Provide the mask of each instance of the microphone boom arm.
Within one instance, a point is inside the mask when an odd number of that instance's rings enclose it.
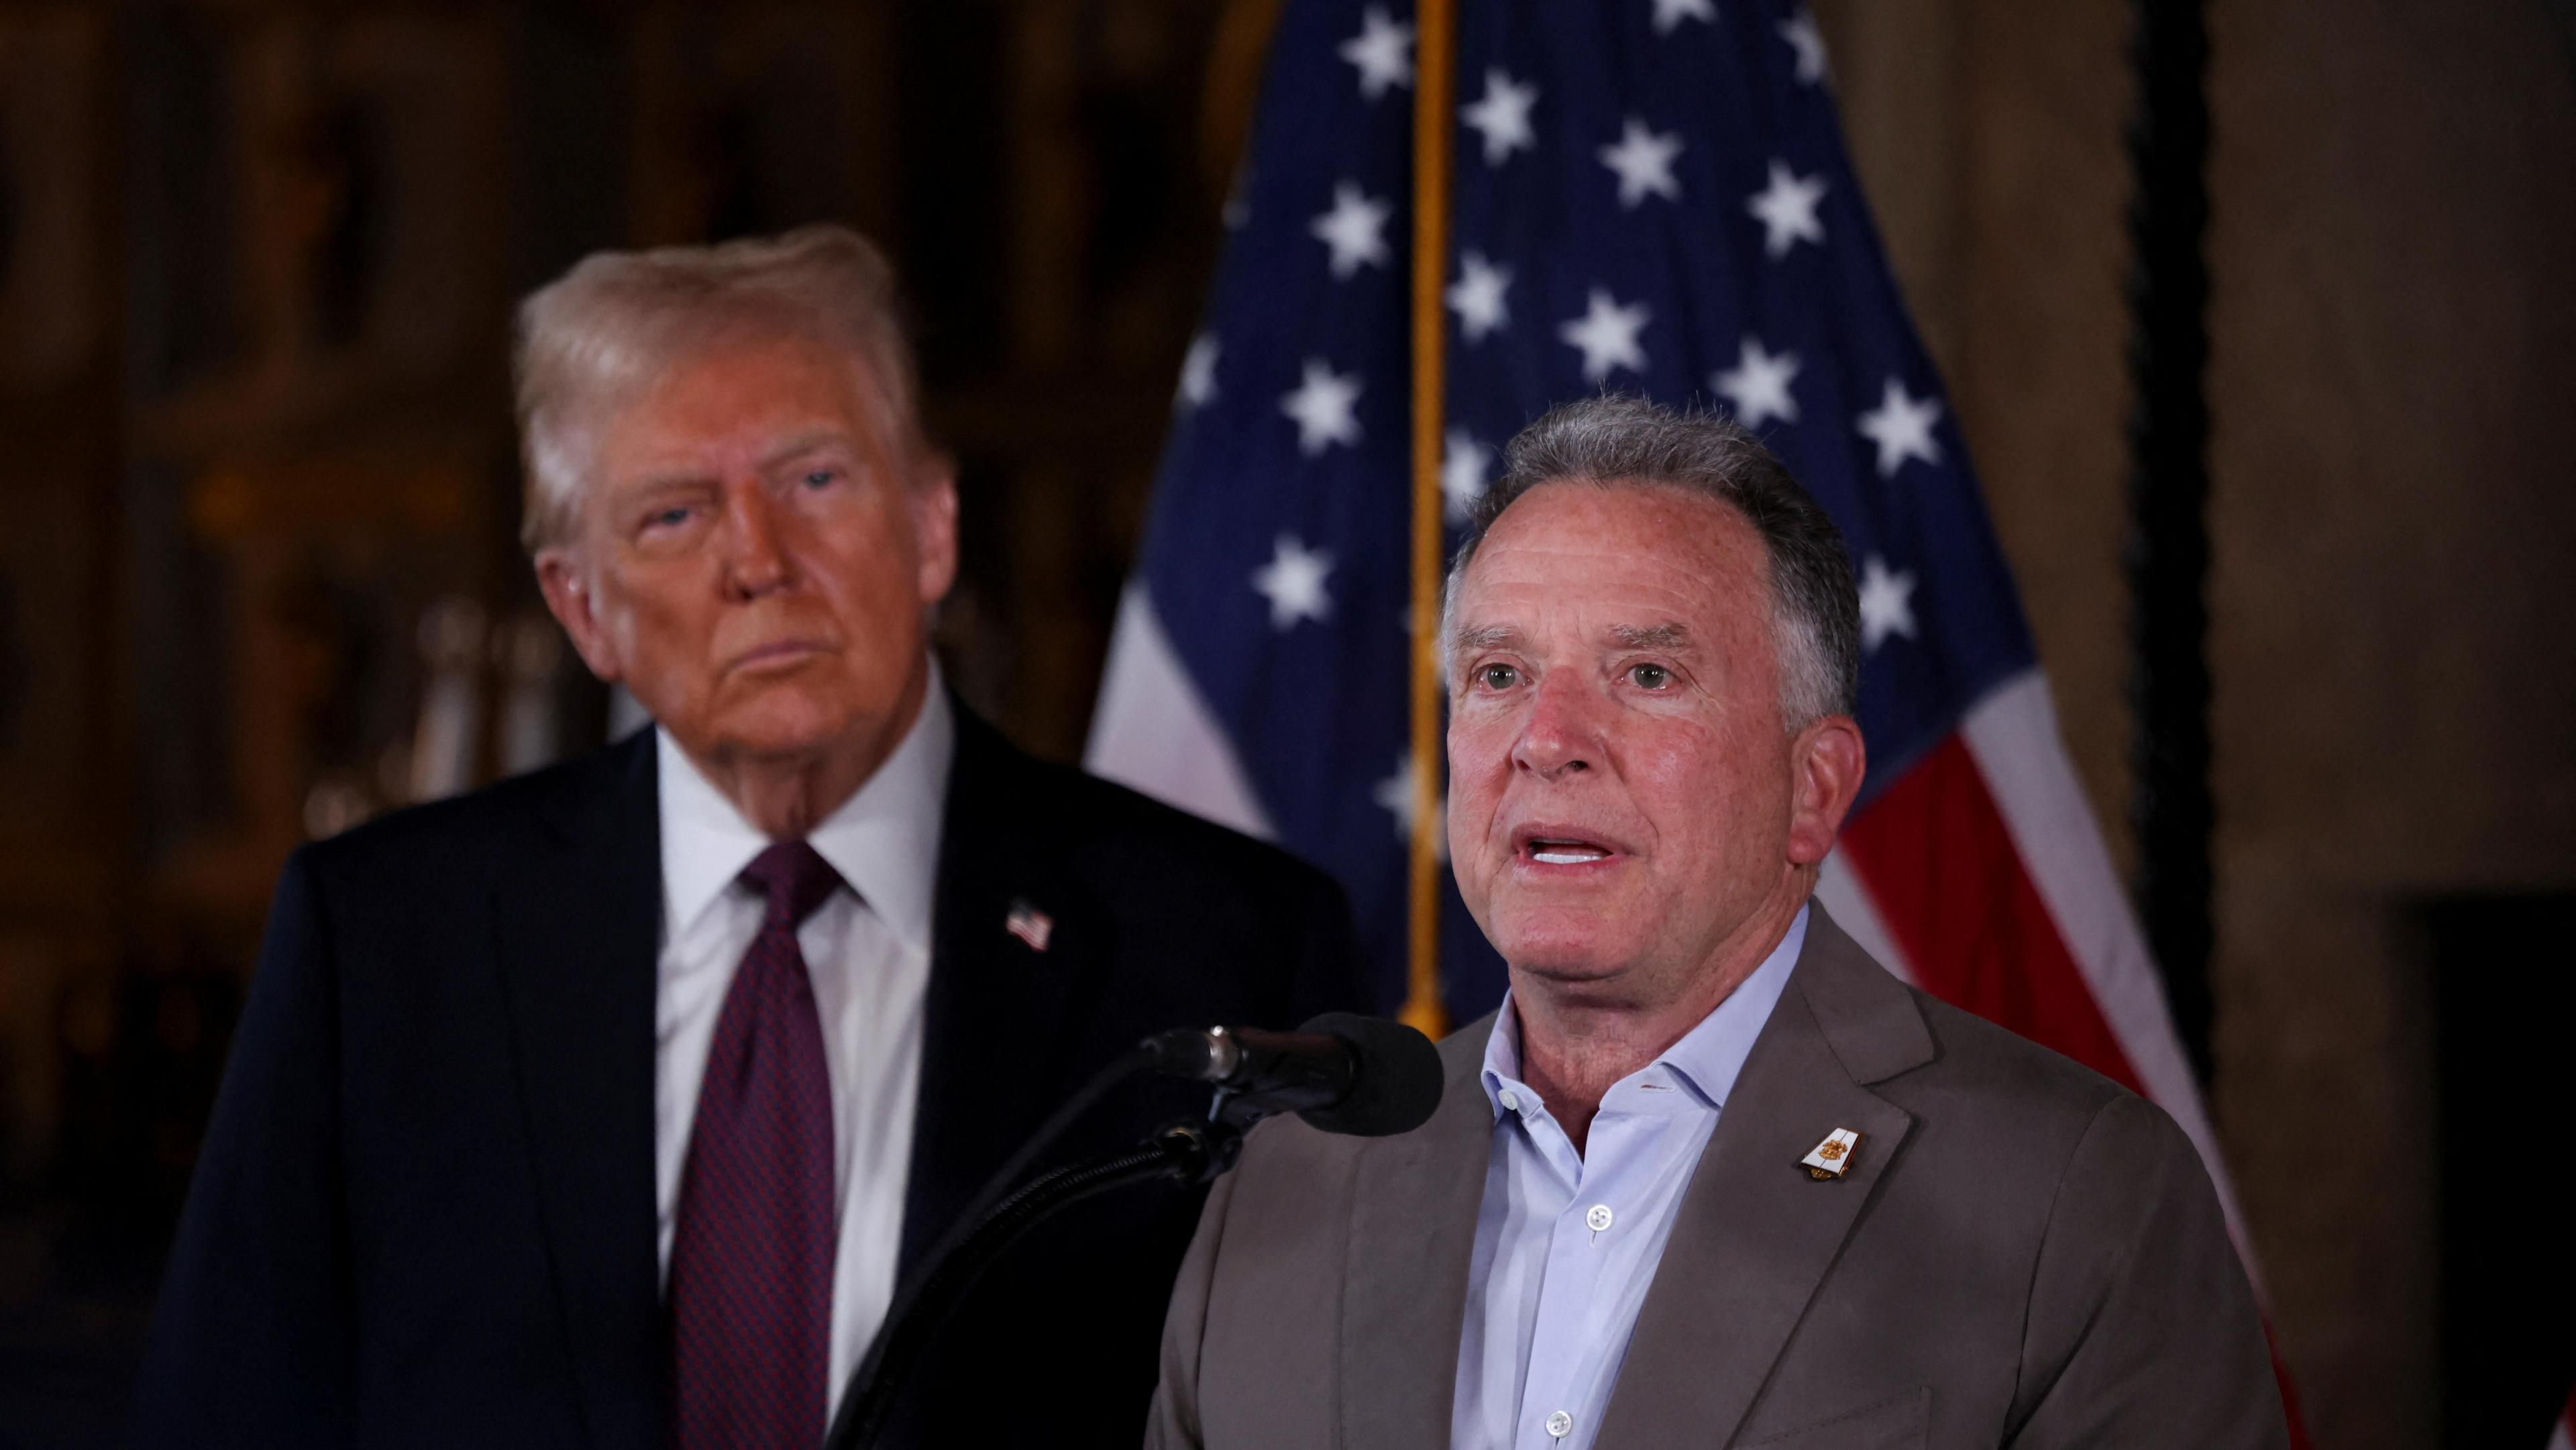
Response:
[[[896,1397],[920,1357],[970,1288],[1003,1253],[1038,1223],[1075,1203],[1126,1185],[1162,1179],[1187,1184],[1208,1183],[1234,1166],[1247,1125],[1228,1121],[1225,1092],[1220,1090],[1207,1122],[1184,1120],[1165,1126],[1140,1145],[1050,1170],[1003,1198],[963,1239],[956,1241],[907,1301],[897,1305],[854,1379],[854,1386],[825,1440],[825,1450],[872,1450],[887,1426]]]
[[[1246,1132],[1267,1117],[1293,1111],[1322,1131],[1373,1136],[1407,1132],[1428,1119],[1442,1096],[1442,1069],[1431,1044],[1410,1027],[1347,1013],[1326,1013],[1293,1034],[1246,1028],[1178,1029],[1151,1037],[1108,1065],[1059,1109],[987,1182],[921,1267],[902,1284],[830,1427],[824,1450],[870,1450],[889,1424],[894,1402],[926,1349],[982,1274],[1031,1228],[1068,1205],[1125,1185],[1158,1180],[1208,1184],[1235,1164]],[[1139,1145],[1056,1169],[1012,1187],[1026,1167],[1121,1081],[1147,1069],[1208,1084],[1216,1089],[1204,1119],[1167,1123]]]

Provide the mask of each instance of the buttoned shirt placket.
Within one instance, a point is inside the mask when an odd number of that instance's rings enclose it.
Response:
[[[1541,1274],[1534,1328],[1512,1441],[1515,1450],[1584,1450],[1598,1427],[1588,1422],[1617,1372],[1636,1307],[1622,1301],[1643,1293],[1669,1232],[1672,1216],[1629,1211],[1679,1195],[1716,1121],[1717,1111],[1668,1065],[1659,1061],[1614,1085],[1605,1095],[1581,1155],[1535,1091],[1506,1078],[1497,1085],[1517,1106],[1509,1131],[1521,1133],[1545,1171],[1522,1180],[1526,1196],[1516,1208],[1551,1222],[1542,1264],[1512,1264],[1504,1272]]]

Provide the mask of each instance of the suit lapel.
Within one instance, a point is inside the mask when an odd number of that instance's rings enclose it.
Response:
[[[654,741],[648,731],[604,756],[596,769],[572,773],[542,805],[539,849],[496,883],[494,921],[549,1256],[586,1426],[593,1444],[646,1446],[661,1443],[666,1372],[657,1262],[653,1136],[656,964],[661,891]]]
[[[1350,1450],[1446,1444],[1449,1440],[1458,1350],[1477,1218],[1484,1188],[1493,1126],[1493,1111],[1478,1078],[1493,1018],[1489,1016],[1441,1045],[1446,1068],[1441,1105],[1428,1125],[1411,1133],[1374,1142],[1358,1155],[1340,1338],[1341,1443]]]
[[[1044,836],[1057,820],[1042,772],[961,704],[953,702],[957,733],[942,833],[918,1100],[901,1249],[901,1272],[909,1274],[980,1188],[1055,1105],[1079,1038],[1106,931],[1064,881]],[[1046,921],[1043,951],[1007,929],[1013,912],[1024,907]]]
[[[1894,1170],[1913,1119],[1865,1086],[1931,1059],[1931,1039],[1905,989],[1867,957],[1816,907],[1798,967],[1755,1046],[1695,1171],[1639,1316],[1603,1422],[1598,1450],[1729,1441],[1742,1423],[1806,1307],[1871,1201],[1878,1178]],[[1837,1127],[1862,1134],[1851,1165],[1839,1179],[1816,1181],[1798,1161]]]

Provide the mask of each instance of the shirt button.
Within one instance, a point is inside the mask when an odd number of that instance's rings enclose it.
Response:
[[[1588,1210],[1585,1220],[1588,1227],[1596,1233],[1608,1230],[1614,1221],[1613,1211],[1606,1205],[1595,1204]]]
[[[1570,1433],[1573,1423],[1572,1417],[1566,1411],[1560,1410],[1549,1414],[1544,1423],[1545,1431],[1553,1438],[1561,1439]]]
[[[1503,1089],[1498,1095],[1498,1099],[1503,1109],[1510,1112],[1517,1112],[1520,1107],[1520,1100],[1517,1094],[1509,1089]]]

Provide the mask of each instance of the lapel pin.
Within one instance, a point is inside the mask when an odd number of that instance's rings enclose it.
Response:
[[[1820,1181],[1840,1178],[1849,1166],[1861,1138],[1859,1132],[1838,1127],[1800,1161],[1812,1178]]]
[[[1047,951],[1053,928],[1052,917],[1039,911],[1023,897],[1012,900],[1005,922],[1006,931],[1023,942],[1034,952],[1043,953]]]

